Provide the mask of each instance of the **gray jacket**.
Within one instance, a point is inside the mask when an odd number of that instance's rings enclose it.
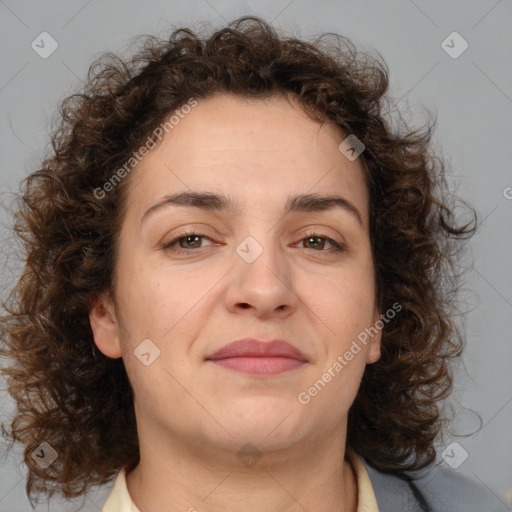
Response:
[[[511,509],[507,506],[485,486],[477,481],[464,476],[455,470],[439,467],[433,467],[418,473],[418,477],[410,483],[398,476],[381,472],[371,467],[365,462],[366,467],[375,493],[380,512],[510,512]]]

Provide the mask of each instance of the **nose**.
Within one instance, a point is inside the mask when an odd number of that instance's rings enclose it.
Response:
[[[275,242],[271,241],[271,237],[259,236],[259,240],[254,237],[248,237],[238,245],[233,256],[234,261],[232,271],[227,274],[229,281],[226,296],[226,305],[231,312],[237,313],[247,309],[247,314],[251,314],[261,318],[275,316],[285,317],[291,314],[297,307],[298,298],[294,288],[292,270],[285,256]]]

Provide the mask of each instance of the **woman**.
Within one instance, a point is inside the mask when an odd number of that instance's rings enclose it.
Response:
[[[443,163],[429,152],[430,126],[423,132],[392,131],[384,110],[389,76],[384,63],[359,52],[345,38],[321,39],[314,44],[280,36],[261,19],[245,17],[204,39],[187,29],[175,31],[167,42],[147,37],[144,50],[128,62],[115,58],[91,71],[85,91],[64,101],[61,126],[53,138],[54,153],[28,179],[15,226],[27,249],[26,266],[3,321],[4,352],[17,363],[3,371],[19,408],[11,426],[11,438],[25,445],[25,462],[30,466],[26,494],[61,492],[68,499],[85,493],[89,487],[116,479],[103,512],[200,510],[332,511],[495,510],[473,484],[450,471],[434,469],[435,443],[443,428],[440,402],[451,391],[450,361],[461,354],[462,340],[454,321],[458,245],[475,231],[474,223],[459,226],[451,213],[453,199],[444,188]],[[446,481],[456,486],[442,492]]]

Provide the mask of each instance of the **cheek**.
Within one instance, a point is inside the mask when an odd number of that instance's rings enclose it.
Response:
[[[202,328],[207,322],[212,310],[218,302],[217,285],[225,272],[219,271],[199,271],[185,265],[181,268],[152,264],[148,261],[142,265],[127,265],[122,269],[124,282],[120,283],[118,295],[123,314],[121,331],[123,356],[133,359],[133,351],[146,339],[150,339],[160,350],[160,364],[186,366],[186,355],[192,341],[197,338]]]
[[[315,300],[317,304],[317,309],[321,318],[325,318],[326,325],[337,335],[341,335],[341,339],[346,339],[346,335],[357,335],[360,330],[368,326],[373,319],[375,304],[375,290],[371,266],[360,272],[347,272],[324,281],[323,286],[316,293]]]
[[[118,293],[118,300],[123,314],[122,321],[124,329],[123,335],[128,334],[131,344],[148,337],[160,340],[183,318],[190,309],[200,290],[200,284],[197,279],[185,279],[167,272],[156,270],[147,266],[126,266],[123,270],[123,278],[119,280]]]
[[[372,279],[362,274],[353,274],[341,279],[325,282],[321,293],[317,294],[311,303],[311,308],[321,321],[318,325],[324,334],[321,341],[321,354],[306,387],[301,390],[310,396],[311,402],[318,411],[319,415],[330,409],[333,421],[345,416],[357,393],[366,364],[370,344],[362,341],[361,335],[374,323],[374,289]],[[333,410],[332,404],[337,404]]]

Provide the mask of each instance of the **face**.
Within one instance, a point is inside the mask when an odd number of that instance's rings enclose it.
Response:
[[[139,435],[169,439],[190,447],[215,446],[231,450],[250,442],[262,449],[283,448],[345,432],[348,409],[355,398],[365,366],[380,357],[380,333],[359,344],[351,358],[344,356],[358,337],[378,320],[369,230],[368,195],[360,159],[349,161],[337,148],[345,137],[336,127],[311,121],[298,106],[282,97],[255,101],[220,95],[200,101],[133,170],[120,237],[115,303],[106,296],[91,308],[90,319],[97,347],[109,357],[122,357],[133,389]],[[266,348],[270,340],[284,340],[302,354],[290,356],[280,344],[266,357],[254,357],[258,346],[238,347],[239,352],[218,360],[211,357],[228,343],[245,338],[258,338]],[[151,209],[166,199],[180,193],[214,194],[225,199],[227,206],[218,201],[187,204],[172,202]],[[318,206],[322,203],[292,198],[307,194],[342,198],[325,209]],[[316,391],[308,392],[317,382]]]

